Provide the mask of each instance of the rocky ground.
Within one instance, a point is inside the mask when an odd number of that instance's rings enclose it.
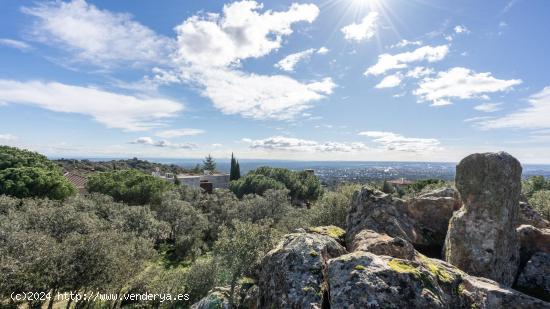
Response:
[[[358,192],[348,210],[346,231],[333,227],[318,227],[286,235],[282,241],[263,258],[256,284],[251,284],[240,289],[239,307],[246,308],[550,308],[550,224],[520,199],[520,184],[521,166],[516,159],[505,153],[470,154],[457,165],[456,190],[449,188],[431,192],[410,200],[397,199],[367,186]],[[228,308],[227,289],[217,288],[192,308]]]

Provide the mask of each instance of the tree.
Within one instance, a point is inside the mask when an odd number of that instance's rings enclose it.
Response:
[[[361,185],[357,184],[344,184],[339,186],[333,191],[328,191],[317,201],[312,205],[310,223],[311,225],[320,226],[334,225],[346,229],[346,222],[347,210],[352,201],[355,192],[361,189]]]
[[[142,205],[146,204],[157,205],[161,203],[163,193],[175,188],[173,184],[162,179],[134,170],[118,170],[116,171],[96,173],[88,177],[87,188],[89,192],[96,192],[112,196],[116,201],[120,201],[134,205]]]
[[[8,168],[0,171],[0,194],[5,194],[20,198],[33,197],[44,197],[59,200],[64,199],[76,193],[74,186],[56,170],[49,170],[37,167],[18,167],[16,168]]]
[[[274,241],[270,228],[260,225],[247,222],[241,222],[236,220],[232,222],[232,227],[226,227],[222,229],[218,241],[216,241],[214,248],[215,255],[220,264],[229,275],[230,295],[229,300],[231,309],[233,308],[235,293],[235,288],[240,277],[252,271],[259,263],[261,259],[273,245]]]
[[[203,160],[203,170],[207,170],[213,172],[216,170],[216,165],[215,161],[210,154]]]
[[[535,193],[542,190],[546,189],[550,190],[550,181],[546,181],[544,177],[542,176],[531,176],[522,182],[522,192],[525,196],[529,198]]]
[[[217,281],[217,276],[218,270],[215,261],[212,257],[208,256],[196,260],[187,270],[184,277],[185,286],[185,290],[190,296],[189,303],[195,303],[205,296],[215,285]]]
[[[7,146],[0,146],[0,171],[8,168],[29,167],[37,167],[49,170],[58,170],[57,166],[52,162],[42,155],[38,153]]]
[[[171,192],[164,196],[163,200],[157,210],[159,219],[167,222],[170,227],[170,240],[175,244],[174,249],[176,256],[181,259],[187,256],[194,258],[202,254],[205,246],[204,241],[208,228],[208,222],[205,216],[198,210],[192,207],[190,203],[180,200],[177,193]]]
[[[315,176],[304,171],[297,172],[282,168],[262,167],[251,171],[244,177],[239,180],[239,181],[246,178],[256,176],[263,176],[272,179],[281,184],[289,190],[290,196],[294,204],[299,204],[303,202],[309,202],[317,200],[322,194],[322,188],[319,179]],[[260,190],[249,190],[244,192],[244,194],[254,193],[261,194]],[[239,196],[242,192],[238,193],[234,191]],[[279,188],[272,187],[272,189],[277,189]]]
[[[271,220],[275,224],[282,220],[284,216],[288,214],[289,210],[292,208],[288,194],[288,190],[276,190],[270,189],[264,192],[263,196],[257,195],[245,195],[241,201],[242,208],[239,212],[241,221],[250,221],[253,223],[257,223],[263,220]]]
[[[231,158],[230,177],[230,181],[237,180],[241,177],[240,174],[240,167],[238,162],[234,157],[233,153],[232,152]]]
[[[272,178],[263,175],[257,174],[249,174],[239,180],[230,182],[230,188],[237,197],[241,198],[247,194],[255,194],[262,195],[266,191],[270,189],[279,190],[285,189],[285,185],[282,183]]]
[[[544,219],[549,220],[550,220],[550,190],[541,190],[534,193],[533,193],[531,198],[529,198],[529,203],[533,208],[534,209],[542,215]]]

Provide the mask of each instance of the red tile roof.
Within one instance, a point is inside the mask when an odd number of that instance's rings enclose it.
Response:
[[[73,173],[69,172],[64,173],[64,177],[68,179],[80,192],[86,192],[86,190],[87,178],[83,176]]]

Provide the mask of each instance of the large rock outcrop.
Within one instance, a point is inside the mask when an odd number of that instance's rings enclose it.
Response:
[[[416,232],[412,222],[409,217],[405,215],[405,205],[403,200],[393,198],[389,195],[368,186],[366,186],[356,193],[353,199],[351,206],[348,210],[346,221],[347,230],[346,231],[346,243],[349,248],[356,234],[366,229],[372,230],[379,233],[402,238],[412,243],[419,238]]]
[[[519,243],[515,229],[518,215],[522,170],[520,162],[506,152],[474,154],[465,158],[457,165],[455,184],[459,192],[463,207],[455,213],[450,221],[445,244],[445,260],[472,275],[480,276],[492,279],[506,286],[511,286],[514,281],[519,264]]]
[[[518,220],[518,225],[531,225],[537,228],[550,228],[550,222],[544,219],[540,213],[536,212],[527,202],[521,201],[519,205],[520,208]]]
[[[191,309],[210,309],[214,308],[219,309],[230,309],[229,294],[230,289],[227,287],[219,287],[212,290],[203,298],[196,303],[191,306]]]
[[[377,255],[384,255],[399,258],[413,260],[417,254],[413,246],[407,241],[398,237],[393,238],[385,234],[380,234],[370,230],[363,230],[355,236],[351,246],[351,251],[361,251],[370,252]]]
[[[549,304],[516,291],[501,286],[496,282],[491,280],[469,276],[455,267],[442,261],[423,257],[416,261],[407,260],[375,255],[368,252],[358,251],[330,260],[328,268],[328,277],[330,289],[330,309],[351,308],[503,308],[548,308]]]
[[[258,283],[260,291],[259,295],[261,308],[321,308],[323,299],[328,300],[328,287],[326,283],[327,260],[345,254],[346,250],[334,239],[326,235],[302,233],[287,234],[276,248],[270,251],[262,260],[260,277]]]
[[[550,301],[550,253],[542,252],[537,252],[529,260],[519,276],[518,280],[515,287],[519,290],[542,299],[546,301]]]
[[[365,229],[369,229],[382,234],[386,234],[392,237],[398,237],[408,241],[419,248],[426,247],[442,248],[447,231],[448,222],[454,212],[459,207],[458,198],[455,190],[448,188],[437,190],[406,201],[391,196],[367,186],[357,193],[348,212],[347,220],[346,243],[350,246],[356,234]]]
[[[437,243],[444,244],[449,221],[452,216],[454,211],[460,208],[460,201],[456,190],[449,188],[440,189],[425,193],[419,196],[406,201],[406,209],[409,216],[413,221],[416,228],[422,234],[423,238],[428,240],[431,243]]]
[[[520,242],[520,256],[522,265],[526,263],[531,257],[531,256],[537,252],[544,252],[550,254],[550,229],[540,229],[530,225],[522,225],[516,229]]]

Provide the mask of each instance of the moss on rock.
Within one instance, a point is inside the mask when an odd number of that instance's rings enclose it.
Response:
[[[345,230],[339,227],[331,225],[331,226],[310,227],[306,230],[310,233],[313,233],[327,236],[332,238],[342,243],[345,239]]]

